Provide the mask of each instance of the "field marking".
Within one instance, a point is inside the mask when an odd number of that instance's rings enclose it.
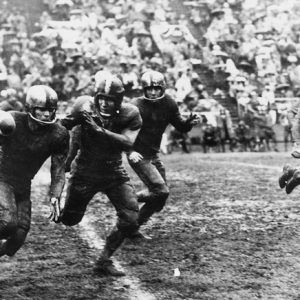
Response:
[[[257,168],[258,169],[268,169],[272,170],[281,171],[282,169],[282,167],[274,166],[259,164],[255,164],[239,162],[226,161],[212,160],[213,161],[208,160],[204,160],[200,159],[199,162],[208,164],[213,163],[225,165],[229,165],[228,164],[232,165],[232,164],[241,166]]]
[[[126,270],[127,275],[123,277],[116,279],[120,288],[124,288],[128,294],[128,300],[156,300],[157,298],[152,294],[143,290],[142,291],[140,280]],[[79,224],[79,235],[82,240],[86,241],[90,248],[93,249],[102,250],[105,244],[105,242],[97,233],[88,216],[85,216]],[[49,185],[51,180],[50,174],[49,170],[44,169],[39,171],[37,175],[34,179],[32,186],[36,188],[39,185]],[[113,258],[113,262],[118,269],[124,269],[121,265],[119,261]],[[41,203],[39,204],[43,207],[43,211],[49,211],[49,207]],[[66,183],[62,198],[63,198],[66,191]]]
[[[156,297],[152,294],[141,289],[141,284],[139,279],[131,274],[121,277],[118,280],[124,288],[126,286],[126,290],[129,294],[129,300],[156,300]],[[87,242],[90,248],[93,248],[98,250],[102,250],[106,242],[101,238],[97,234],[94,227],[91,223],[88,217],[84,217],[82,221],[79,223],[80,231],[80,237]],[[119,269],[125,269],[121,265],[119,261],[114,258],[113,261],[115,265]],[[127,269],[125,273],[128,273]]]

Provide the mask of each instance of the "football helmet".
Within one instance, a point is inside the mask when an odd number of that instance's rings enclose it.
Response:
[[[103,117],[110,117],[114,115],[114,114],[118,114],[123,100],[125,90],[122,81],[116,76],[107,71],[100,71],[95,74],[95,93],[94,100],[96,111]]]
[[[56,122],[56,115],[57,105],[58,99],[57,94],[52,88],[45,85],[34,85],[29,88],[27,92],[25,106],[28,113],[31,119],[42,125],[52,124]],[[41,110],[42,114],[37,113]]]
[[[146,100],[153,101],[157,101],[163,98],[165,94],[166,84],[165,79],[163,74],[157,71],[149,70],[151,71],[147,71],[142,75],[141,80],[142,85],[144,93],[144,97]],[[160,92],[154,97],[148,97],[150,96],[148,90],[155,87],[159,88]]]

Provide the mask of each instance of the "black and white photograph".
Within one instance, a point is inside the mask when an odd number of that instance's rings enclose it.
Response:
[[[296,300],[300,300],[300,0],[0,0],[0,300]]]

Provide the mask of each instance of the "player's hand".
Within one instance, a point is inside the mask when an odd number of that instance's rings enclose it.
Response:
[[[84,124],[91,130],[97,133],[104,134],[105,134],[106,131],[105,130],[102,126],[102,125],[97,124],[89,112],[85,111],[84,110],[81,114]]]
[[[51,207],[51,211],[49,217],[50,221],[52,221],[56,223],[59,223],[60,221],[60,199],[55,197],[51,197],[50,199]]]
[[[201,122],[201,118],[196,114],[191,113],[188,118],[187,117],[186,123],[193,127],[194,126],[200,123]]]
[[[85,124],[91,129],[95,131],[99,130],[99,128],[101,128],[94,120],[90,113],[86,111],[82,111],[81,113],[81,117],[84,123]]]
[[[143,158],[143,156],[139,153],[135,151],[131,152],[128,156],[128,158],[132,163],[136,163],[142,160]]]

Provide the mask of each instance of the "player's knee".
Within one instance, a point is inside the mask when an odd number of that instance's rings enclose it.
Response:
[[[17,251],[21,248],[25,241],[27,235],[29,231],[29,228],[26,229],[18,228],[13,237],[11,237],[11,239],[7,241],[6,250],[6,254],[11,257],[11,256],[15,255]]]
[[[6,239],[15,233],[17,229],[17,222],[14,220],[0,220],[0,239]]]
[[[154,202],[155,210],[157,212],[161,211],[165,205],[166,201],[169,196],[169,190],[167,186],[165,185],[160,191],[157,196]]]
[[[160,197],[165,200],[169,197],[169,190],[167,186],[165,186],[161,191],[160,193]]]
[[[169,189],[167,185],[165,184],[158,184],[160,185],[156,185],[152,190],[152,192],[155,196],[155,198],[166,199],[168,198],[169,194]]]
[[[137,230],[139,226],[138,223],[138,212],[134,211],[131,211],[133,212],[126,213],[126,217],[124,218],[119,219],[117,226],[120,231],[121,231],[127,236],[131,234]]]
[[[69,226],[74,226],[78,224],[82,219],[84,215],[85,214],[74,212],[64,212],[61,217],[61,221],[64,225]]]
[[[155,192],[156,196],[155,199],[156,197],[156,202],[166,201],[167,197],[168,199],[169,193],[169,187],[168,189],[167,185],[162,185],[158,188],[157,188]]]

